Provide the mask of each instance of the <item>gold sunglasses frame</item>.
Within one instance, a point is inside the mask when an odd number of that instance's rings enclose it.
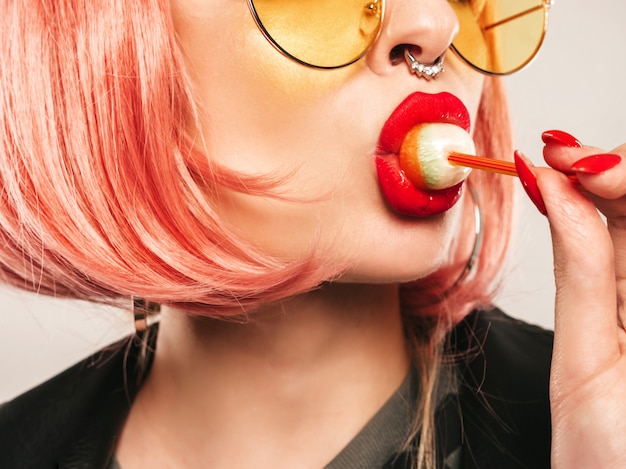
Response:
[[[263,24],[254,5],[254,0],[247,0],[248,7],[257,26],[263,35],[273,47],[283,55],[299,64],[312,68],[331,70],[345,67],[356,62],[365,56],[379,37],[385,17],[385,0],[373,0],[369,2],[369,5],[381,4],[381,13],[380,26],[376,35],[362,53],[355,58],[343,64],[332,66],[322,66],[309,63],[302,60],[287,51],[272,37]],[[556,0],[544,0],[541,4],[490,25],[484,29],[489,29],[513,20],[542,8],[544,11],[544,18],[542,32],[536,47],[527,60],[515,68],[511,70],[503,72],[495,72],[483,69],[475,65],[461,54],[455,46],[453,41],[450,47],[458,57],[475,70],[484,74],[492,76],[503,76],[512,74],[528,66],[536,57],[543,44],[547,30],[549,13],[551,8],[554,4]]]
[[[257,11],[254,5],[254,0],[247,0],[248,7],[257,26],[265,37],[275,49],[276,49],[283,55],[298,63],[311,68],[332,70],[333,69],[343,68],[356,62],[366,55],[379,37],[385,15],[385,0],[372,0],[366,3],[366,7],[373,8],[374,5],[381,5],[380,25],[376,34],[364,51],[355,58],[343,64],[332,66],[324,66],[312,64],[304,61],[293,55],[284,49],[281,45],[277,43],[271,35],[266,29],[258,15]]]
[[[544,0],[541,4],[523,11],[485,27],[485,30],[493,28],[526,15],[534,12],[540,9],[544,9],[544,14],[542,32],[535,48],[526,60],[516,67],[510,70],[503,72],[496,72],[483,69],[479,67],[465,57],[456,47],[453,40],[450,47],[455,53],[461,59],[473,69],[486,75],[493,76],[505,76],[510,75],[527,67],[536,57],[543,44],[547,32],[549,13],[551,8],[554,4],[556,0]]]

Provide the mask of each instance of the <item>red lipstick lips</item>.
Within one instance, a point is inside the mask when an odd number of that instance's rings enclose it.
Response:
[[[400,167],[397,155],[405,136],[414,126],[424,123],[447,123],[456,125],[469,132],[470,126],[469,113],[460,100],[450,93],[429,94],[423,93],[415,93],[410,95],[394,110],[385,123],[379,138],[376,165],[379,183],[383,194],[390,206],[398,213],[414,217],[427,217],[441,213],[452,207],[458,200],[462,192],[462,182],[449,188],[436,191],[424,191],[416,188],[408,179]]]

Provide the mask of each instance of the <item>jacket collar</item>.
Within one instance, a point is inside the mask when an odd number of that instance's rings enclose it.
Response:
[[[447,412],[457,412],[456,422],[461,421],[464,469],[493,468],[549,468],[550,442],[550,419],[548,401],[548,380],[552,337],[550,333],[509,318],[497,310],[470,314],[450,335],[450,350],[457,360],[460,376],[458,401],[446,406]],[[66,469],[87,468],[104,469],[109,463],[128,412],[151,367],[158,328],[155,324],[144,336],[131,338],[116,344],[87,359],[33,390],[0,407],[0,468],[55,468]],[[449,415],[443,415],[438,424],[439,441],[446,441]],[[406,455],[402,455],[385,466],[391,469],[410,468]]]

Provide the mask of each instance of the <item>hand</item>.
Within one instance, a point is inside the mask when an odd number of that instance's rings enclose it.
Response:
[[[606,153],[598,148],[581,146],[571,136],[558,132],[544,134],[544,159],[553,168],[534,168],[550,224],[553,242],[556,288],[555,336],[550,389],[553,430],[552,463],[554,468],[599,469],[626,468],[626,314],[623,307],[626,296],[626,144],[610,152],[622,158],[606,156],[581,160],[587,156]],[[572,173],[573,165],[580,185],[573,184],[564,173]],[[606,225],[597,210],[606,215]]]

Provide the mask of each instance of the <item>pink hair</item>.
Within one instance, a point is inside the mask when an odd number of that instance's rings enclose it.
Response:
[[[267,195],[281,182],[266,178],[250,178],[220,168],[196,148],[186,129],[199,120],[193,86],[185,69],[165,0],[42,0],[25,6],[22,2],[5,2],[1,21],[0,60],[0,279],[18,287],[46,294],[113,303],[133,295],[217,316],[239,314],[265,302],[280,299],[308,290],[339,273],[336,268],[321,267],[314,256],[292,262],[273,258],[248,245],[222,222],[211,204],[223,187],[249,194]],[[467,305],[489,300],[489,290],[508,241],[511,190],[501,177],[475,173],[471,178],[483,205],[485,240],[476,276],[436,305]],[[487,155],[508,155],[508,122],[503,115],[503,95],[496,79],[487,80],[475,136],[479,149]],[[436,299],[467,261],[455,255],[452,265],[433,276],[403,289],[404,305],[409,312],[421,309],[415,299],[430,295]]]

